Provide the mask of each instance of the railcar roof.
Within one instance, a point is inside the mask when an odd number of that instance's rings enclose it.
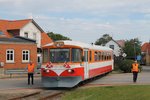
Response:
[[[90,44],[89,44],[81,42],[76,41],[64,40],[60,40],[58,41],[54,41],[57,42],[63,42],[65,46],[66,45],[70,45],[77,46],[83,48],[93,49],[100,50],[112,50],[112,49],[107,47],[95,45],[93,44],[94,45]],[[42,47],[48,47],[54,45],[54,42],[52,43],[50,43]]]

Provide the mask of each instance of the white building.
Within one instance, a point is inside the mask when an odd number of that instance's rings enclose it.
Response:
[[[117,57],[121,55],[122,55],[122,48],[119,43],[118,43],[114,40],[113,39],[111,40],[107,43],[104,45],[107,47],[111,47],[109,48],[113,49],[115,57],[116,56]]]
[[[25,37],[36,40],[37,46],[39,48],[41,48],[41,33],[44,32],[41,28],[38,28],[34,21],[31,21],[28,23],[20,29],[20,36]]]

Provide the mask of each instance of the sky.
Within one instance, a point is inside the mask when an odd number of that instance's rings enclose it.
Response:
[[[41,27],[45,32],[52,32],[61,34],[70,38],[76,41],[80,41],[88,43],[93,43],[98,39],[104,34],[108,34],[113,37],[114,40],[127,40],[137,38],[142,42],[149,42],[150,38],[150,0],[0,0],[0,19],[15,20],[33,18]]]

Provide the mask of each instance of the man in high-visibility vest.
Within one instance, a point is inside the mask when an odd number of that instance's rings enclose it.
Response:
[[[35,66],[32,62],[31,60],[27,67],[28,69],[28,86],[30,83],[30,78],[33,80],[31,81],[33,86],[34,82],[34,70]]]
[[[137,61],[134,61],[133,65],[132,63],[132,68],[133,78],[133,82],[136,82],[137,80],[139,70],[138,66],[139,68],[139,63],[138,65]]]

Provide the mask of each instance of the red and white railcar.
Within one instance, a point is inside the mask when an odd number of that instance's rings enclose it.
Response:
[[[48,44],[43,47],[43,64],[41,69],[42,77],[42,83],[44,87],[72,87],[76,85],[80,82],[85,80],[102,74],[107,73],[113,70],[113,50],[109,48],[101,46],[99,46],[78,42],[66,40],[67,41],[57,41],[53,43]]]

